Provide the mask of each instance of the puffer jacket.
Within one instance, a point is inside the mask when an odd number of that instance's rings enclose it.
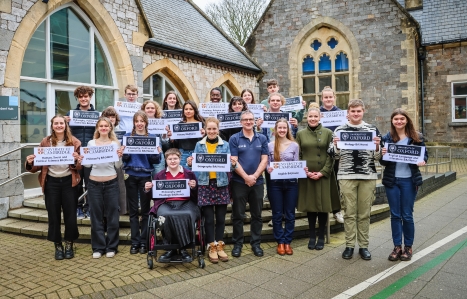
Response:
[[[83,145],[87,145],[89,141],[93,139],[93,136],[95,131],[95,127],[93,126],[70,126],[71,131],[74,137],[76,137]],[[86,111],[96,111],[93,106],[94,105],[90,104],[90,109]],[[78,104],[75,110],[80,110],[80,105]],[[69,112],[68,112],[66,116],[69,116]]]
[[[396,167],[396,162],[386,161],[381,157],[379,161],[381,165],[385,166],[382,182],[383,186],[392,187],[395,183],[396,179],[395,175]],[[412,176],[412,180],[415,186],[422,186],[423,182],[422,176],[418,166],[415,164],[408,164],[411,171]],[[409,138],[408,145],[425,146],[423,135],[419,133],[420,142],[414,142],[413,139]],[[382,147],[386,143],[395,143],[392,138],[389,132],[384,136],[382,138]],[[425,152],[424,161],[427,162],[428,160],[428,152],[425,148]]]

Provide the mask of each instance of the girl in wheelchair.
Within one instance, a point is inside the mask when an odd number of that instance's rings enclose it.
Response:
[[[154,205],[150,213],[155,215],[157,214],[158,219],[164,219],[163,223],[160,227],[164,241],[168,244],[178,244],[180,248],[180,255],[183,262],[191,262],[192,258],[188,253],[186,248],[194,244],[196,236],[195,222],[200,218],[200,211],[197,205],[197,181],[193,172],[180,166],[181,153],[177,148],[172,148],[165,151],[165,156],[167,168],[162,170],[154,176],[154,180],[174,180],[189,179],[188,183],[190,187],[190,197],[154,198]],[[158,262],[165,263],[171,262],[172,258],[178,255],[177,249],[173,249],[160,256]],[[145,192],[150,192],[153,186],[153,182],[145,182]]]

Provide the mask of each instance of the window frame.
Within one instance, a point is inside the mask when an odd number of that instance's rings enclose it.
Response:
[[[162,102],[167,93],[168,92],[165,87],[166,85],[166,81],[170,82],[169,83],[173,88],[173,89],[176,93],[181,103],[182,106],[186,100],[178,90],[173,82],[166,75],[161,72],[157,72],[149,76],[144,80],[143,79],[143,84],[144,86],[144,81],[149,80],[150,87],[149,85],[150,94],[144,94],[144,87],[143,90],[143,101],[150,100],[154,100],[153,89],[153,76],[157,75],[161,77],[162,79],[162,98],[161,96]],[[161,109],[163,107],[162,106],[163,102],[161,105]]]
[[[467,81],[457,81],[455,82],[451,82],[451,108],[452,122],[459,123],[467,123],[467,114],[465,119],[459,119],[455,118],[455,112],[456,114],[455,107],[455,99],[458,98],[464,98],[466,101],[466,111],[467,109],[467,94],[463,95],[454,95],[454,86],[457,84],[467,84]]]

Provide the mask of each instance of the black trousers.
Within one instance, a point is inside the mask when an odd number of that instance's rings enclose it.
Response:
[[[250,187],[243,183],[232,181],[231,183],[233,200],[232,209],[233,231],[232,242],[236,245],[242,246],[244,241],[243,216],[245,214],[246,204],[248,201],[251,215],[251,222],[250,227],[251,233],[250,244],[253,246],[259,246],[261,242],[262,222],[262,217],[261,215],[263,206],[264,188],[263,184],[257,185]]]
[[[108,252],[117,252],[119,240],[119,188],[118,179],[117,178],[104,182],[99,182],[89,179],[87,187],[88,187],[88,195],[91,217],[91,241],[93,252],[99,252],[102,254]],[[103,220],[105,216],[107,223],[107,235],[105,234]]]
[[[151,192],[145,193],[144,190],[144,186],[146,182],[151,182],[151,176],[139,177],[130,175],[125,181],[127,200],[129,207],[129,211],[131,234],[131,241],[132,245],[139,246],[146,246],[147,231],[148,215],[150,208],[150,197],[152,194]],[[138,199],[140,199],[142,220],[141,231],[140,230],[139,218],[138,211]]]
[[[58,243],[62,241],[61,234],[61,213],[63,209],[63,216],[65,227],[64,239],[67,241],[73,241],[79,237],[76,214],[77,204],[75,193],[76,189],[72,187],[72,175],[64,177],[56,178],[47,174],[44,191],[45,189],[44,195],[45,203],[48,214],[48,225],[49,223],[47,240]]]
[[[205,236],[206,243],[211,243],[215,241],[219,241],[223,240],[225,227],[225,218],[227,210],[227,204],[222,204],[220,205],[210,205],[202,207],[202,213],[204,218]]]

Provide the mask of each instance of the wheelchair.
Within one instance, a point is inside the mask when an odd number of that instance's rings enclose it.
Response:
[[[163,244],[163,239],[158,226],[158,216],[152,213],[149,213],[148,224],[148,229],[147,246],[148,250],[147,257],[147,265],[149,269],[153,269],[154,265],[154,260],[160,263],[157,259],[157,251],[161,250],[165,251],[175,249],[181,249],[180,244]],[[188,247],[187,250],[191,249],[191,257],[198,260],[198,268],[205,268],[204,256],[206,245],[205,246],[204,224],[204,220],[201,216],[195,223],[194,233],[195,239]],[[170,263],[183,263],[180,253],[172,257]]]

